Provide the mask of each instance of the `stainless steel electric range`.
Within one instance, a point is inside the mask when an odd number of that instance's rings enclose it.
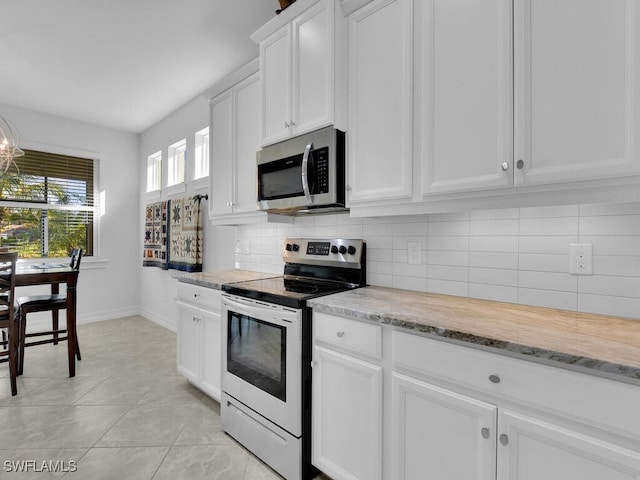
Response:
[[[311,464],[311,363],[312,321],[311,310],[305,303],[309,299],[364,286],[366,282],[366,245],[363,240],[290,238],[285,240],[283,251],[284,275],[272,278],[240,282],[223,285],[222,313],[223,337],[221,414],[223,429],[288,480],[310,480],[315,472]]]

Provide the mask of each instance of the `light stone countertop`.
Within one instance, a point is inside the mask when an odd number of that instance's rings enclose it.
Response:
[[[227,271],[209,272],[199,272],[195,273],[177,272],[173,275],[178,281],[214,289],[221,290],[222,284],[276,277],[279,275],[275,274],[243,270],[225,270]]]
[[[379,287],[366,287],[310,300],[308,304],[316,311],[382,323],[418,332],[499,353],[633,383],[640,384],[640,320],[636,320],[468,298]]]

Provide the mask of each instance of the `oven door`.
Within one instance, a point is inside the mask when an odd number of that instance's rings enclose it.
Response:
[[[288,432],[297,437],[301,436],[301,397],[302,393],[301,376],[301,310],[278,306],[240,297],[223,295],[222,302],[223,349],[222,356],[222,387],[223,391]]]

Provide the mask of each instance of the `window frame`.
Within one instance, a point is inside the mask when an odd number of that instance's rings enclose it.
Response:
[[[147,157],[146,180],[146,192],[148,193],[160,191],[162,186],[162,159],[163,161],[162,149],[148,156]]]
[[[195,144],[194,151],[193,174],[192,180],[198,180],[208,178],[210,174],[210,165],[209,161],[210,157],[210,147],[209,142],[210,128],[208,126],[194,133]]]
[[[39,208],[46,210],[86,211],[93,215],[92,242],[93,254],[86,257],[87,263],[94,262],[98,265],[103,262],[100,258],[100,217],[104,207],[102,203],[103,193],[100,189],[100,168],[102,155],[98,152],[57,146],[35,142],[23,141],[21,147],[26,150],[31,150],[49,154],[76,157],[93,161],[93,206],[62,205],[6,200],[0,200],[0,207],[29,208]],[[27,264],[34,263],[60,263],[60,260],[70,257],[39,257],[35,258],[20,258],[19,262]]]
[[[184,138],[168,146],[167,165],[167,170],[166,187],[172,187],[186,183],[187,144],[186,143],[186,138]]]

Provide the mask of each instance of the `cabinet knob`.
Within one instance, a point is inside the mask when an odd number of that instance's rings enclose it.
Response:
[[[499,440],[501,444],[507,446],[509,442],[508,435],[504,434],[502,434],[499,436]]]
[[[489,376],[489,379],[492,383],[497,384],[501,382],[501,378],[497,374],[493,374]]]
[[[340,331],[335,334],[340,338],[342,338],[344,336],[345,332],[344,331]]]
[[[505,162],[502,163],[501,166],[502,171],[506,171],[505,172],[509,170],[509,163],[505,161]]]
[[[195,293],[194,294],[194,298],[198,298],[200,295],[201,294]]]
[[[521,159],[519,159],[516,164],[517,168],[519,169],[523,169],[524,165],[524,161]]]
[[[490,435],[490,431],[489,428],[485,427],[484,426],[481,430],[481,434],[484,439],[489,439]]]

